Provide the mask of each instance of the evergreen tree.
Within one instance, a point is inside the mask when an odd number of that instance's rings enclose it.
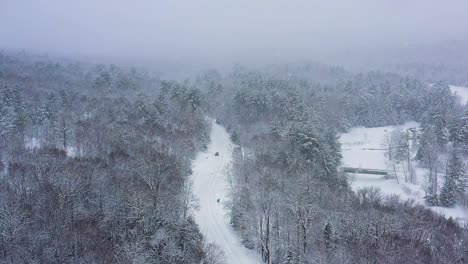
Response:
[[[440,194],[440,203],[444,206],[448,207],[452,207],[455,205],[457,196],[456,191],[457,187],[455,181],[449,175],[445,175],[445,182]]]
[[[440,194],[440,200],[441,204],[448,207],[452,207],[455,205],[456,201],[460,194],[464,192],[467,186],[467,182],[465,176],[465,170],[460,149],[454,148],[451,152],[447,167],[447,170],[445,178],[445,182]]]
[[[333,230],[331,225],[330,222],[327,222],[324,228],[324,241],[327,248],[330,248],[333,241]]]
[[[187,102],[191,107],[192,111],[194,111],[199,107],[201,106],[203,100],[202,98],[202,94],[200,90],[195,88],[191,88],[188,92],[187,97]]]

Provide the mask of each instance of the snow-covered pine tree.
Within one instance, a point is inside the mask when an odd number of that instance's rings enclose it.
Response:
[[[333,235],[332,224],[331,226],[330,222],[327,222],[324,228],[324,241],[327,248],[330,248],[332,243]]]
[[[463,159],[460,148],[455,148],[451,151],[447,167],[447,169],[445,178],[445,182],[440,194],[440,201],[443,206],[449,207],[453,207],[456,203],[457,198],[463,193],[467,186],[465,175],[465,170],[463,162]]]

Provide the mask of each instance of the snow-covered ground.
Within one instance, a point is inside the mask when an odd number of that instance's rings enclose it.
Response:
[[[192,164],[193,178],[193,190],[194,194],[199,200],[199,208],[194,213],[196,221],[208,242],[216,244],[224,251],[226,263],[238,264],[261,263],[260,256],[255,252],[244,247],[241,243],[240,239],[230,224],[228,212],[222,204],[229,199],[228,191],[227,171],[232,160],[233,145],[225,129],[212,121],[211,141],[206,152],[200,152]],[[219,152],[219,156],[215,156],[215,152]],[[216,202],[219,197],[221,203]]]
[[[451,84],[450,88],[452,92],[452,93],[456,94],[457,97],[458,95],[461,104],[465,104],[468,103],[468,87],[452,86]]]
[[[41,143],[37,138],[33,137],[29,138],[26,138],[25,143],[25,147],[28,149],[37,149],[41,147]]]
[[[352,167],[387,170],[387,158],[385,157],[386,147],[385,142],[387,135],[390,135],[391,131],[396,128],[392,126],[388,126],[384,127],[377,127],[373,128],[357,127],[352,129],[347,133],[341,134],[340,141],[342,145],[343,162],[343,166]],[[415,122],[409,122],[401,126],[397,126],[402,130],[406,129],[419,127],[419,124]]]
[[[393,172],[393,168],[386,155],[388,146],[386,143],[388,136],[395,129],[405,130],[411,128],[417,128],[420,124],[413,122],[409,122],[400,126],[391,126],[371,128],[359,127],[353,128],[347,133],[342,134],[340,138],[343,156],[342,165],[348,167],[385,170]],[[426,170],[418,166],[417,162],[413,160],[413,166],[415,170],[415,184],[410,183],[405,181],[401,168],[397,166],[396,170],[398,179],[385,177],[380,175],[358,174],[349,174],[352,189],[356,191],[362,188],[369,187],[373,187],[380,188],[383,194],[390,195],[397,194],[403,199],[413,199],[420,204],[424,204],[424,198],[425,194],[424,190]],[[466,222],[468,218],[468,208],[458,206],[454,208],[430,207],[431,209],[448,217],[459,218],[460,221]]]
[[[29,137],[31,138],[26,138],[25,143],[26,150],[27,149],[31,150],[35,149],[38,149],[42,147],[42,142],[36,138],[34,137]],[[67,147],[65,150],[67,156],[70,157],[76,157],[80,155],[81,155],[77,148],[73,146],[67,146]]]

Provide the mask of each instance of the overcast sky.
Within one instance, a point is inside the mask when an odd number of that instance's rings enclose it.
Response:
[[[0,0],[0,48],[15,49],[64,54],[76,54],[144,58],[175,58],[180,59],[199,58],[221,58],[268,56],[306,56],[314,51],[333,50],[358,47],[374,47],[411,43],[427,43],[467,37],[468,33],[468,0],[462,0],[303,0],[106,0]]]

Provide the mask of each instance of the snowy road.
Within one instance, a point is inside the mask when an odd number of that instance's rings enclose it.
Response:
[[[200,152],[193,163],[192,167],[193,173],[193,188],[194,194],[199,200],[199,209],[194,212],[195,219],[207,241],[216,244],[224,251],[226,263],[239,264],[261,263],[260,256],[255,252],[244,247],[240,242],[240,238],[229,223],[228,211],[221,204],[228,199],[227,168],[232,159],[232,155],[233,145],[225,129],[212,121],[211,141],[206,152]],[[215,156],[215,152],[219,152],[219,156]],[[216,202],[220,197],[221,203]]]

